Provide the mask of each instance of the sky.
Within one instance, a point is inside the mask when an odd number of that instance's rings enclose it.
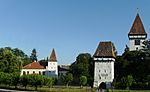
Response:
[[[126,44],[128,44],[128,32],[129,32],[137,13],[139,13],[145,28],[146,32],[150,33],[150,0],[0,0],[0,48],[7,47],[18,48],[24,51],[28,55],[30,55],[33,48],[37,49],[37,55],[39,60],[49,57],[51,53],[53,48],[54,48],[57,56],[58,64],[70,64],[75,61],[77,56],[81,53],[89,53],[93,55],[100,41],[111,41],[114,43],[118,53],[120,56],[123,52]],[[149,34],[148,34],[148,38],[150,39]]]

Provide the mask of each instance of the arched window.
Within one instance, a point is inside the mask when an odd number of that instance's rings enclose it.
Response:
[[[41,75],[41,71],[39,71],[39,75]]]
[[[23,71],[23,75],[26,75],[26,73],[27,72]]]

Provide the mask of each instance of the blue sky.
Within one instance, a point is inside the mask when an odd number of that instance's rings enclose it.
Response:
[[[0,47],[7,47],[18,48],[22,50],[27,54],[30,55],[32,49],[35,48],[38,53],[38,59],[42,59],[50,56],[52,49],[54,48],[56,52],[59,64],[69,64],[75,61],[76,58],[79,53],[89,53],[93,55],[100,41],[112,41],[115,45],[119,55],[123,52],[126,44],[128,44],[128,39],[127,35],[137,14],[137,8],[144,25],[146,32],[150,33],[150,0],[0,0]],[[149,33],[147,37],[149,38]]]

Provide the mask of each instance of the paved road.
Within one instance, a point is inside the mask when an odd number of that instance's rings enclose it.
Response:
[[[22,91],[12,90],[4,89],[0,89],[0,92],[32,92],[30,91]],[[34,92],[36,91],[31,91]]]

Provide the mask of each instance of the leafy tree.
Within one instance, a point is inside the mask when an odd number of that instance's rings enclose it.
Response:
[[[10,86],[12,82],[12,75],[13,77],[12,73],[8,74],[10,73],[4,73],[3,80],[3,82],[2,83],[6,85]]]
[[[27,75],[29,76],[29,84],[35,87],[35,89],[36,91],[38,86],[42,86],[44,83],[44,77],[42,75],[36,74]]]
[[[150,38],[149,40],[145,40],[143,43],[144,46],[142,46],[143,48],[143,50],[150,50]]]
[[[68,88],[69,84],[73,79],[73,75],[70,73],[67,74],[62,76],[61,77],[62,80],[66,85]]]
[[[130,89],[129,88],[132,84],[134,79],[133,78],[131,75],[126,76],[128,77],[122,77],[121,80],[122,86],[126,88],[126,89]]]
[[[79,54],[77,57],[75,62],[71,64],[70,71],[73,75],[74,77],[74,82],[73,80],[74,84],[80,84],[79,81],[80,76],[82,76],[82,75],[87,77],[87,81],[89,85],[92,85],[93,81],[94,72],[93,74],[94,68],[94,63],[93,63],[91,55],[87,53],[81,53],[83,54]]]
[[[20,80],[20,74],[18,73],[12,73],[11,83],[14,87],[15,86],[16,89],[18,84],[19,84]]]
[[[126,44],[126,47],[124,51],[126,52],[129,51],[129,48]]]
[[[30,57],[31,61],[37,61],[37,54],[36,49],[33,49]]]
[[[80,79],[80,84],[82,89],[84,84],[85,86],[87,83],[87,77],[85,76],[81,76]]]
[[[3,84],[4,82],[5,75],[4,72],[0,72],[0,84]]]
[[[20,78],[20,82],[25,88],[26,90],[27,85],[28,85],[30,80],[29,79],[29,75],[22,75]]]
[[[20,72],[20,71],[22,64],[20,63],[22,63],[20,59],[15,55],[14,55],[12,51],[6,48],[1,48],[0,51],[0,71],[2,72],[11,73],[16,72]]]
[[[127,87],[128,90],[129,88],[132,84],[134,80],[132,76],[133,75],[128,75],[126,79],[127,81],[126,85]]]

